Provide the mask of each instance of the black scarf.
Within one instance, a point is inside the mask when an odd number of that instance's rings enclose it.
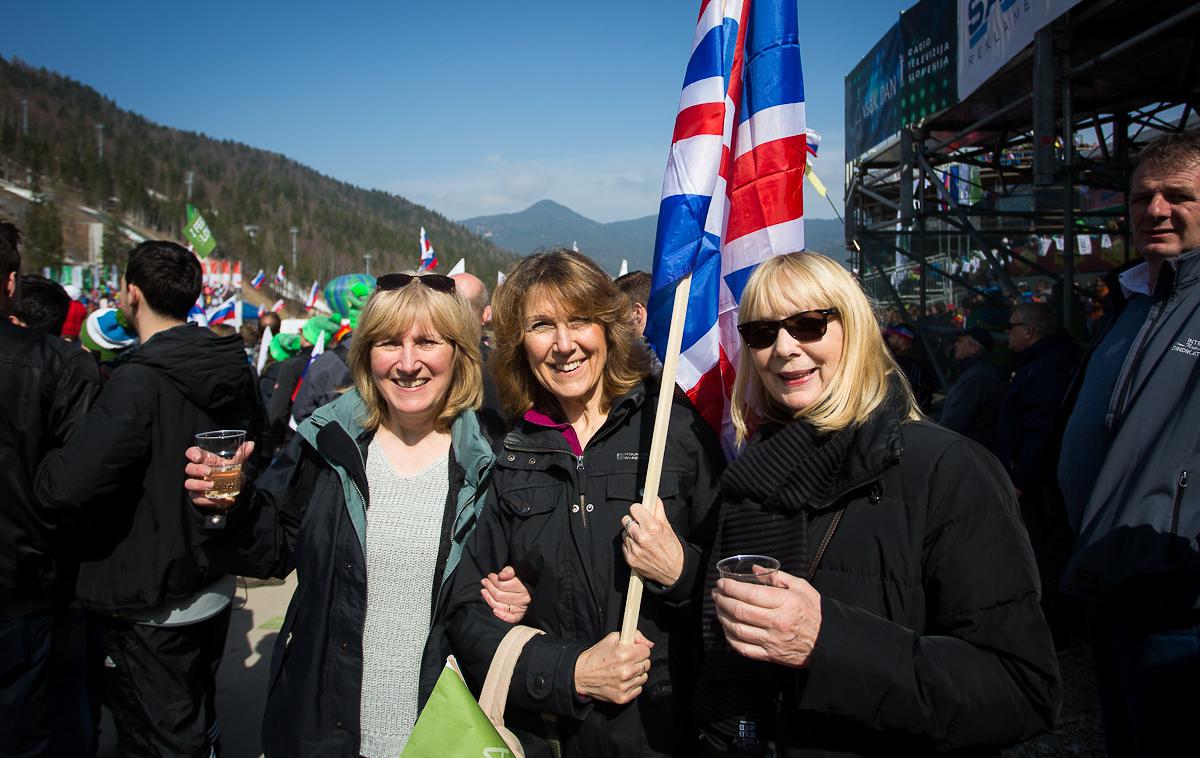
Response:
[[[832,493],[833,483],[855,436],[852,428],[824,435],[801,419],[782,426],[767,427],[725,471],[721,481],[721,516],[703,595],[703,635],[705,662],[696,703],[697,714],[706,730],[727,738],[746,735],[757,724],[769,723],[777,709],[781,669],[744,658],[728,647],[710,594],[717,581],[716,560],[739,553],[768,555],[780,560],[781,570],[806,579],[809,575],[809,549],[806,529],[810,510],[824,506]]]

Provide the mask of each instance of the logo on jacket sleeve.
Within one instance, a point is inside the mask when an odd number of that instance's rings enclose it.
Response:
[[[1171,347],[1171,351],[1180,353],[1188,357],[1195,358],[1200,356],[1200,339],[1187,338],[1177,342]]]

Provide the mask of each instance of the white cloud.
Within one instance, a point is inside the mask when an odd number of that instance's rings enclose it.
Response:
[[[517,212],[542,199],[552,199],[591,219],[602,222],[637,218],[657,213],[666,156],[655,151],[640,152],[623,152],[547,160],[516,160],[494,153],[481,157],[478,163],[458,172],[449,172],[423,179],[408,178],[391,182],[385,188],[456,220],[480,216]],[[840,213],[843,205],[843,165],[841,140],[827,138],[821,143],[820,155],[813,167],[827,187],[829,196]],[[805,183],[805,215],[817,218],[835,218],[828,202]]]
[[[485,155],[479,163],[462,171],[446,173],[424,179],[405,179],[392,182],[385,188],[453,219],[520,211],[540,199],[552,199],[596,221],[604,222],[642,217],[657,212],[666,156],[651,153],[618,152],[560,159],[518,161],[496,154]]]

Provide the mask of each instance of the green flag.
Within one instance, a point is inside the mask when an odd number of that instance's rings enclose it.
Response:
[[[192,205],[187,204],[187,224],[183,230],[184,236],[192,246],[193,250],[198,257],[204,260],[216,247],[216,242],[204,218]]]
[[[443,670],[407,742],[401,758],[512,758],[513,754],[474,698],[456,670],[447,664]]]

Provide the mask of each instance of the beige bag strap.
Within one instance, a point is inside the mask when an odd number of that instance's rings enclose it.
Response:
[[[513,627],[506,635],[498,647],[489,668],[480,696],[479,705],[509,747],[518,758],[523,757],[523,751],[517,739],[504,725],[504,712],[515,666],[524,647],[530,639],[545,632],[528,626],[519,625]]]

